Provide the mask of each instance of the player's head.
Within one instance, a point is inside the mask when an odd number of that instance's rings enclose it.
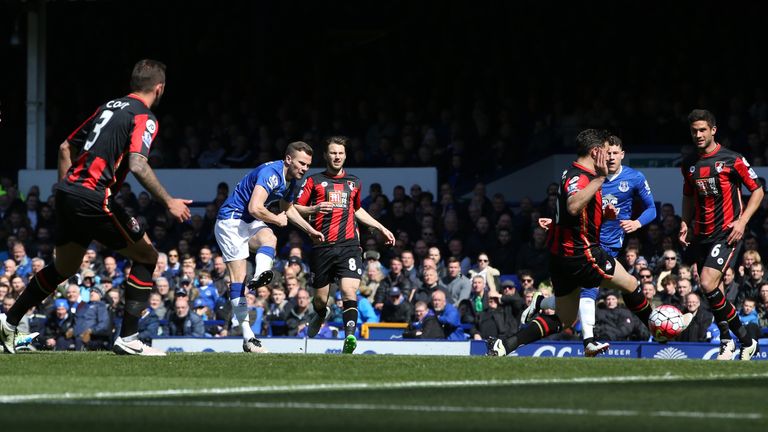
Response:
[[[287,178],[292,179],[301,179],[308,170],[312,160],[313,151],[311,146],[305,142],[298,141],[288,144],[286,149],[284,162],[288,169]]]
[[[578,134],[576,138],[577,146],[577,157],[583,157],[588,155],[595,159],[597,156],[598,151],[602,151],[607,146],[609,134],[606,130],[590,129],[585,129]]]
[[[614,135],[610,135],[608,138],[608,147],[607,160],[608,172],[611,174],[615,174],[619,169],[625,155],[622,140],[618,137]]]
[[[346,146],[348,142],[348,138],[343,136],[332,136],[325,141],[325,148],[324,157],[327,163],[327,167],[333,171],[340,171],[345,163],[346,157]]]
[[[151,106],[153,108],[157,106],[164,92],[166,79],[166,65],[159,61],[148,59],[142,59],[136,63],[133,69],[130,84],[131,92],[154,95],[154,99]]]
[[[712,146],[717,129],[715,116],[710,111],[702,109],[694,109],[688,116],[688,120],[690,127],[690,132],[694,143],[699,151],[704,151]]]

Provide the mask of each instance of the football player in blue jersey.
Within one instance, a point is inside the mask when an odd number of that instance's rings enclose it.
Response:
[[[219,210],[214,230],[215,236],[230,275],[229,299],[233,309],[234,316],[243,330],[243,351],[248,352],[263,352],[260,341],[256,339],[248,321],[248,314],[245,295],[246,261],[252,248],[256,251],[254,278],[246,285],[251,290],[270,283],[274,275],[272,269],[277,239],[267,223],[285,227],[289,221],[303,230],[315,241],[324,241],[324,235],[313,228],[298,212],[292,204],[300,188],[298,182],[309,169],[313,152],[311,146],[303,142],[293,142],[287,146],[284,159],[265,163],[254,169],[241,180]],[[278,201],[280,206],[280,212],[276,214],[268,210],[269,205]]]
[[[621,164],[625,155],[621,138],[611,135],[609,139],[608,157],[607,161],[609,174],[602,186],[603,207],[607,208],[612,206],[615,210],[615,218],[604,220],[600,233],[600,243],[602,248],[609,252],[612,256],[617,257],[622,247],[625,234],[631,233],[636,231],[656,218],[656,210],[653,196],[649,185],[644,175],[639,171]],[[595,304],[600,288],[582,288],[579,305],[579,315],[582,326],[582,331],[586,357],[593,357],[609,349],[609,343],[595,341],[594,336],[595,314]],[[638,197],[642,203],[642,211],[636,219],[632,219],[633,201]]]

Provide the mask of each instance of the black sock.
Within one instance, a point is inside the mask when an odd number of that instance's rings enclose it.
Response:
[[[37,273],[32,279],[19,297],[14,305],[7,313],[7,322],[13,325],[17,325],[29,309],[39,304],[49,296],[55,289],[57,285],[68,278],[58,273],[53,264],[49,264]]]
[[[325,318],[328,310],[327,305],[323,303],[318,304],[320,299],[319,300],[317,294],[313,302],[313,306],[316,313],[320,318],[323,322]]]
[[[125,291],[125,308],[120,333],[121,338],[127,337],[138,333],[138,322],[144,310],[147,306],[150,290],[153,286],[152,279],[152,273],[154,269],[154,264],[150,269],[150,265],[145,263],[135,263],[127,280]]]
[[[719,321],[718,323],[717,321],[717,326],[720,332],[720,340],[722,341],[731,340],[731,335],[730,337],[728,322],[724,321]]]
[[[739,340],[743,346],[750,346],[752,342],[745,329],[742,325],[735,308],[724,296],[720,289],[715,289],[705,295],[709,303],[716,322],[727,322],[729,328]],[[721,338],[723,333],[721,328]]]
[[[583,340],[583,344],[585,348],[589,343],[595,342],[594,341],[594,339],[595,338],[591,337]]]
[[[557,315],[539,315],[530,323],[521,329],[513,336],[501,341],[508,353],[515,350],[521,345],[528,344],[534,342],[552,334],[560,332],[562,327],[561,321]]]
[[[651,306],[645,297],[642,293],[642,288],[639,287],[631,293],[624,292],[622,295],[625,305],[638,317],[643,324],[647,326],[651,311]]]
[[[358,317],[357,300],[343,300],[343,311],[342,315],[345,326],[344,330],[345,332],[345,337],[351,335],[355,335]]]

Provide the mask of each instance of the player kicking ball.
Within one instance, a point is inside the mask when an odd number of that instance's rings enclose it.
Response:
[[[247,288],[252,290],[270,283],[275,275],[272,271],[277,239],[267,223],[285,227],[289,221],[304,231],[316,242],[324,240],[324,236],[303,219],[292,203],[299,188],[297,183],[309,169],[313,152],[312,147],[303,142],[293,142],[287,146],[284,159],[265,163],[254,169],[237,184],[232,194],[223,204],[219,210],[214,230],[215,237],[230,275],[229,297],[235,318],[242,329],[244,352],[265,352],[250,326],[245,295],[246,262],[252,248],[256,250],[254,278],[247,284]],[[280,213],[275,214],[268,210],[268,206],[279,200]]]
[[[358,221],[381,232],[385,237],[387,245],[393,245],[395,241],[393,234],[364,210],[361,206],[361,181],[355,176],[347,173],[343,168],[346,158],[345,147],[347,143],[347,137],[332,137],[327,140],[324,155],[326,162],[326,171],[309,176],[297,198],[295,207],[302,216],[308,217],[311,224],[324,235],[324,241],[315,244],[311,268],[314,274],[315,295],[313,299],[313,304],[316,315],[308,325],[308,336],[313,339],[322,327],[328,312],[329,286],[331,281],[338,277],[342,293],[345,339],[342,352],[350,355],[355,349],[357,344],[356,335],[358,316],[357,295],[363,270],[362,263],[362,254],[358,229]]]
[[[587,129],[577,135],[577,160],[563,173],[558,193],[557,210],[548,234],[547,243],[550,255],[549,266],[557,308],[557,315],[536,314],[543,309],[553,308],[554,304],[546,304],[539,296],[535,296],[531,304],[522,314],[521,322],[531,322],[514,335],[506,339],[488,338],[488,356],[505,356],[521,345],[530,343],[560,331],[564,325],[571,326],[576,320],[579,307],[580,288],[596,287],[621,290],[625,304],[643,322],[647,324],[651,309],[636,281],[613,256],[600,246],[600,230],[605,217],[615,218],[615,207],[609,203],[604,210],[601,189],[609,174],[607,162],[609,135],[606,131]],[[551,302],[552,297],[543,300]]]

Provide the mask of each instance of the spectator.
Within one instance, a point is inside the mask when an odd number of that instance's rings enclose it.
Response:
[[[388,295],[381,312],[381,322],[399,322],[406,323],[411,322],[411,318],[413,314],[413,306],[405,298],[399,287],[393,286],[388,291]]]
[[[198,276],[199,282],[198,295],[197,299],[201,299],[204,303],[205,307],[212,313],[215,310],[216,304],[219,298],[219,294],[208,271],[201,271]],[[259,287],[266,289],[268,294],[268,287]]]
[[[759,326],[762,330],[768,328],[768,283],[764,283],[760,288],[760,295],[757,307],[758,311],[759,321]]]
[[[644,282],[640,285],[642,286],[642,291],[644,296],[651,306],[654,309],[662,304],[661,297],[657,294],[656,287],[652,282]],[[648,272],[650,276],[650,271],[648,271]]]
[[[657,266],[657,281],[663,281],[666,276],[671,274],[677,276],[679,272],[678,271],[678,259],[677,255],[675,251],[670,249],[666,249],[663,253],[660,266]],[[657,287],[661,289],[661,286]]]
[[[414,305],[416,321],[409,324],[408,328],[403,333],[403,338],[408,339],[445,339],[446,337],[442,327],[436,317],[434,312],[429,307],[425,301],[419,301]]]
[[[432,246],[428,250],[428,257],[434,261],[436,270],[440,279],[444,279],[447,275],[447,270],[441,256],[440,248]]]
[[[210,248],[206,246],[200,248],[198,256],[198,261],[196,267],[197,270],[209,272],[209,276],[213,269],[214,264],[213,261],[213,255]]]
[[[161,296],[158,292],[154,291],[150,294],[148,303],[151,310],[155,315],[158,320],[163,319],[163,320],[167,319],[168,314],[168,310]]]
[[[404,297],[408,298],[413,287],[410,279],[405,276],[402,260],[397,256],[390,259],[390,270],[381,282],[381,284],[374,298],[374,308],[379,311],[381,311],[385,303],[391,297],[390,288],[397,286]]]
[[[596,339],[612,341],[633,340],[644,340],[636,331],[646,327],[642,324],[637,326],[633,325],[632,314],[627,308],[619,307],[617,294],[610,292],[605,296],[604,307],[598,308],[596,312],[595,335]],[[644,332],[648,333],[647,328]]]
[[[736,304],[737,297],[739,292],[739,287],[735,280],[735,272],[733,268],[729,266],[726,269],[723,275],[724,292],[727,300],[732,304]],[[704,304],[708,306],[708,302]]]
[[[677,285],[679,280],[677,275],[669,274],[661,281],[662,290],[660,297],[662,304],[671,305],[681,310],[684,308],[683,304],[683,300],[678,294]]]
[[[419,301],[430,302],[434,292],[439,291],[445,292],[445,287],[438,279],[436,270],[431,268],[424,271],[424,281],[421,286],[412,292],[412,296],[410,302],[414,304]]]
[[[25,247],[23,243],[18,242],[13,245],[12,249],[13,259],[15,263],[16,267],[15,273],[24,278],[28,279],[32,271],[31,260],[27,255]]]
[[[463,243],[461,239],[457,238],[452,238],[448,243],[448,247],[450,254],[450,258],[455,258],[460,262],[461,268],[461,274],[467,275],[471,267],[471,261],[469,257],[464,254],[463,247]]]
[[[75,316],[71,313],[67,300],[63,299],[58,299],[54,301],[54,307],[47,316],[45,329],[42,338],[45,342],[44,348],[52,350],[60,351],[75,350],[75,333],[74,329],[75,323]]]
[[[738,314],[739,319],[749,335],[752,339],[757,340],[760,338],[761,333],[759,325],[759,319],[756,307],[756,299],[748,297],[743,300],[742,306]]]
[[[498,292],[498,290],[500,279],[500,271],[490,265],[489,256],[483,252],[478,255],[476,268],[470,270],[469,275],[472,277],[479,275],[483,277],[489,290],[493,292]]]
[[[287,301],[285,290],[282,286],[277,286],[272,289],[272,294],[271,301],[267,307],[265,319],[270,324],[277,321],[285,321],[293,305]],[[272,330],[272,336],[286,335],[286,332],[275,333],[275,327]]]
[[[421,284],[419,277],[418,269],[417,269],[413,252],[409,250],[404,250],[401,254],[401,260],[403,264],[403,271],[405,276],[409,278],[414,289],[419,287]]]
[[[737,296],[737,300],[734,306],[740,309],[747,297],[748,298],[756,299],[759,295],[759,286],[766,281],[765,275],[764,274],[763,263],[756,261],[749,268],[749,277],[746,277],[739,288],[739,292]]]
[[[367,264],[366,272],[361,281],[361,284],[359,289],[362,296],[366,298],[369,302],[373,302],[376,297],[378,292],[382,287],[382,282],[385,278],[381,268],[381,263],[377,261],[372,261]],[[368,251],[365,253],[376,252],[374,251]]]
[[[508,228],[500,228],[496,230],[497,237],[495,246],[491,254],[494,262],[502,274],[509,274],[513,273],[517,267],[518,245],[512,235]],[[528,262],[524,263],[534,269],[536,267],[535,263]],[[508,214],[503,216],[509,218]]]
[[[155,337],[159,336],[162,328],[160,325],[160,319],[157,314],[157,310],[152,307],[153,302],[152,297],[155,296],[155,302],[159,302],[159,295],[156,293],[150,296],[150,307],[146,308],[139,319],[138,330],[139,333],[138,338],[145,344],[150,346],[152,345],[152,341]]]
[[[117,263],[114,257],[108,256],[104,258],[103,263],[104,263],[102,271],[98,274],[100,282],[104,277],[109,277],[113,285],[120,286],[123,282],[125,278],[122,271],[117,267]]]
[[[701,299],[697,293],[688,293],[685,298],[685,312],[693,314],[693,318],[687,328],[678,336],[677,340],[684,342],[705,342],[709,341],[707,330],[714,320],[712,313],[701,308]]]
[[[432,293],[432,304],[435,315],[443,330],[446,340],[467,340],[461,324],[461,318],[458,310],[453,305],[446,302],[446,296],[443,290],[437,290]]]
[[[467,237],[466,248],[469,254],[474,255],[482,253],[485,251],[490,250],[495,243],[495,235],[490,229],[490,224],[487,217],[483,216],[479,216],[475,223],[475,230]]]
[[[471,331],[470,331],[474,340],[484,340],[489,337],[502,338],[506,338],[512,336],[516,331],[517,327],[517,323],[513,316],[504,313],[504,310],[500,306],[501,294],[489,296],[487,302],[488,307],[484,310],[479,312]]]
[[[754,251],[746,250],[742,256],[742,262],[738,269],[738,279],[740,283],[750,276],[750,272],[751,266],[755,263],[761,263],[761,257],[758,252]]]
[[[174,310],[170,315],[168,320],[167,329],[163,332],[169,336],[204,337],[205,333],[204,324],[202,318],[195,313],[191,313],[189,299],[187,296],[176,296],[174,304]]]
[[[315,312],[310,307],[310,297],[308,291],[304,289],[300,289],[296,296],[296,304],[288,313],[286,319],[286,324],[288,336],[304,336],[306,333],[306,327],[309,322],[314,316]]]
[[[472,285],[471,280],[461,273],[460,261],[454,257],[449,257],[448,262],[447,277],[443,278],[442,282],[446,286],[446,290],[450,303],[456,306],[463,300],[469,299],[471,293]]]
[[[519,327],[519,321],[517,318],[521,316],[522,312],[526,308],[525,301],[517,292],[517,288],[512,280],[506,280],[501,284],[502,288],[502,292],[499,298],[499,304],[505,315],[505,322],[510,324],[510,334],[516,333]]]
[[[76,337],[75,346],[75,350],[107,350],[111,348],[111,344],[114,327],[113,322],[106,303],[102,301],[103,295],[102,291],[97,287],[90,288],[90,301],[86,306],[78,311],[75,320],[75,333]]]

